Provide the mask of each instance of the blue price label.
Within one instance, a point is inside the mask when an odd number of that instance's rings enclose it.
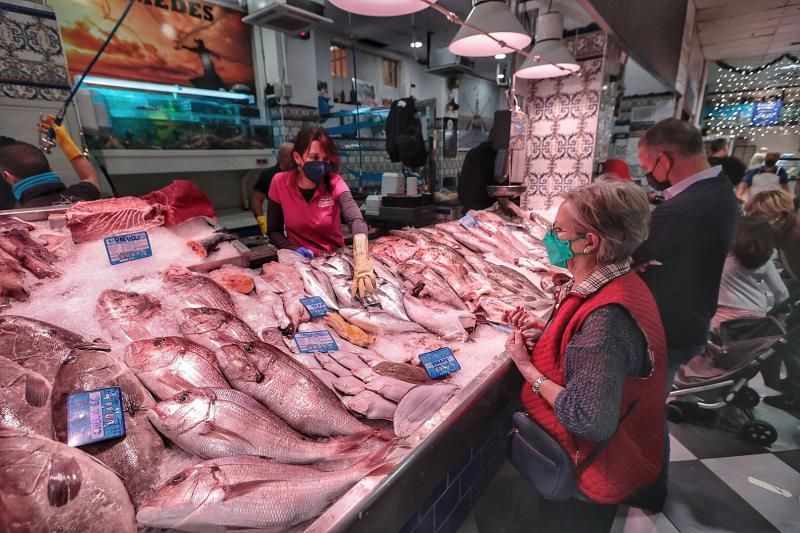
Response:
[[[299,332],[294,335],[294,340],[300,352],[310,354],[318,352],[338,351],[338,346],[329,331],[325,330],[319,331]]]
[[[147,232],[142,230],[141,232],[113,236],[105,238],[104,243],[111,266],[145,258],[152,256],[152,250]]]
[[[464,215],[459,221],[464,228],[469,229],[476,227],[478,225],[478,221],[474,217],[470,215]]]
[[[322,317],[328,314],[329,309],[321,297],[313,296],[314,297],[302,298],[299,300],[306,308],[311,316],[311,317],[316,318]]]
[[[122,437],[126,434],[124,416],[122,406],[121,390],[117,387],[112,387],[91,391],[74,393],[68,397],[67,412],[67,444],[74,447]]]
[[[424,368],[431,379],[438,379],[460,370],[461,366],[450,348],[445,347],[437,350],[419,355],[419,359]]]

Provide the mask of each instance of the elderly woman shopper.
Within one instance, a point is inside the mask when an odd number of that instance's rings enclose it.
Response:
[[[570,500],[540,502],[540,523],[530,525],[538,531],[609,531],[618,505],[640,489],[655,482],[661,473],[664,451],[664,389],[667,347],[659,312],[650,290],[630,268],[632,252],[647,238],[650,213],[646,196],[635,184],[616,181],[602,181],[568,192],[544,241],[551,263],[570,269],[574,279],[559,291],[553,315],[546,325],[519,309],[506,316],[513,329],[505,346],[525,380],[520,399],[530,418],[562,446],[572,460],[575,476],[574,491]],[[535,340],[530,330],[544,327],[540,337]]]

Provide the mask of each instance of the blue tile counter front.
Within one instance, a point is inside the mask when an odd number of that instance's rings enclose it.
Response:
[[[513,400],[498,412],[496,418],[486,430],[481,433],[463,456],[456,462],[447,475],[433,490],[418,509],[400,530],[400,533],[450,533],[456,531],[468,515],[476,506],[485,489],[497,473],[504,461],[508,447],[508,441],[512,426],[512,414],[520,408],[517,400]]]

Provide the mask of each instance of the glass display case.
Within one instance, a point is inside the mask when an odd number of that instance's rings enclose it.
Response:
[[[229,149],[258,149],[271,148],[273,144],[272,129],[261,117],[253,95],[243,85],[243,92],[230,91],[226,92],[157,84],[87,77],[78,104],[87,144],[90,149],[222,150]]]

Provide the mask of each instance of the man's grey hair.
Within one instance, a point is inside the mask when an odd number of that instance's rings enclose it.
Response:
[[[603,180],[572,190],[565,194],[564,199],[569,206],[578,233],[593,233],[599,237],[600,242],[596,258],[601,265],[629,261],[633,253],[649,236],[650,212],[647,196],[643,190],[634,183],[616,180]]]
[[[678,154],[685,157],[700,156],[705,156],[704,143],[701,132],[689,123],[685,121],[673,118],[669,118],[659,122],[647,130],[639,143],[651,149]]]

